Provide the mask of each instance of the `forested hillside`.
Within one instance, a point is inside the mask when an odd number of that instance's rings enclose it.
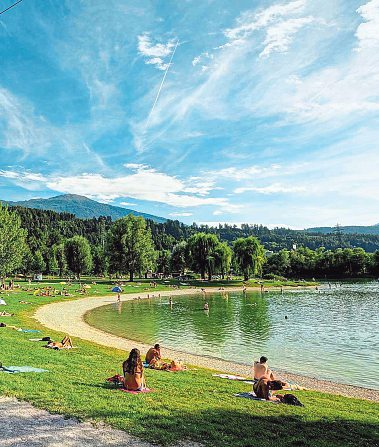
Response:
[[[342,277],[379,275],[379,236],[344,234],[340,231],[324,235],[279,228],[272,230],[260,225],[243,225],[239,227],[228,225],[213,227],[193,225],[188,226],[176,221],[158,223],[131,215],[112,222],[110,217],[80,219],[71,214],[17,207],[8,209],[0,207],[0,230],[3,246],[2,275],[17,270],[25,274],[42,272],[63,274],[68,271],[78,276],[85,271],[100,274],[129,272],[131,277],[149,270],[167,275],[173,273],[192,271],[210,279],[215,273],[223,277],[231,272],[242,275],[247,279],[250,275],[283,276],[290,278],[335,276]]]
[[[221,225],[217,227],[212,227],[194,224],[189,226],[179,222],[170,220],[164,223],[156,223],[148,219],[147,223],[151,230],[154,242],[158,250],[166,249],[171,250],[177,241],[185,240],[197,232],[202,232],[216,234],[221,240],[230,243],[240,237],[256,236],[267,249],[276,252],[282,249],[292,249],[294,244],[298,247],[302,246],[314,250],[321,247],[330,250],[341,248],[349,248],[360,247],[369,253],[379,249],[379,235],[332,233],[327,234],[311,233],[281,228],[271,230],[261,225],[242,225],[241,228],[234,225]],[[18,207],[12,207],[21,218],[22,226],[28,230],[28,243],[32,250],[44,250],[45,247],[49,247],[75,235],[80,235],[86,237],[92,245],[102,245],[112,222],[110,218],[103,217],[88,219],[79,219],[72,214]]]

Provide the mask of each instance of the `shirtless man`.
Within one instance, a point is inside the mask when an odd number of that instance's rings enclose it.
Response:
[[[147,353],[146,356],[146,363],[150,364],[153,360],[157,361],[161,360],[160,344],[155,344],[154,347],[150,348]]]
[[[269,368],[267,363],[268,359],[264,356],[262,356],[259,361],[255,361],[254,364],[254,380],[258,381],[260,378],[265,377],[269,380],[275,380],[275,378],[273,372]]]

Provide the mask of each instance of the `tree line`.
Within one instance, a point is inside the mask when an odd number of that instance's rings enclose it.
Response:
[[[221,226],[213,228],[192,225],[188,227],[174,220],[159,224],[131,215],[113,222],[109,218],[79,219],[70,214],[16,207],[10,208],[0,207],[0,273],[2,277],[15,272],[26,274],[45,273],[63,275],[70,273],[78,277],[84,273],[127,275],[133,280],[136,275],[142,275],[149,271],[166,275],[172,274],[183,275],[188,270],[210,279],[216,275],[223,278],[232,274],[242,275],[246,279],[255,276],[271,278],[276,276],[292,278],[315,277],[348,277],[374,275],[379,275],[379,250],[370,253],[361,248],[339,247],[333,250],[321,245],[314,250],[305,246],[294,249],[282,248],[273,253],[266,248],[273,246],[262,241],[269,230],[261,226],[244,226],[238,230],[232,226]],[[236,235],[234,239],[229,238],[231,234]],[[260,234],[261,238],[249,233]]]

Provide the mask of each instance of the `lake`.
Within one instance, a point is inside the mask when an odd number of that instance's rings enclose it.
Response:
[[[267,356],[272,367],[300,374],[379,390],[379,282],[366,282],[323,285],[318,289],[299,289],[261,293],[223,292],[206,295],[206,299],[201,295],[174,297],[172,307],[167,297],[133,301],[100,307],[88,313],[85,318],[88,323],[107,332],[127,338],[152,344],[159,343],[163,346],[187,352],[250,364],[262,355]],[[202,310],[205,300],[209,303],[209,312]]]

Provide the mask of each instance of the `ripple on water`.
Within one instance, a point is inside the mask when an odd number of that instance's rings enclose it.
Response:
[[[319,291],[309,289],[266,293],[229,293],[207,294],[206,299],[210,307],[209,313],[202,310],[205,301],[202,295],[173,297],[173,306],[165,297],[148,300],[137,300],[124,303],[120,306],[110,305],[95,309],[86,315],[86,322],[110,333],[148,343],[160,342],[167,347],[201,355],[207,355],[238,362],[248,363],[264,354],[269,358],[271,366],[296,373],[371,388],[379,389],[379,361],[378,357],[379,339],[379,284],[375,282],[343,284],[340,288],[333,284],[331,289],[324,287]]]

